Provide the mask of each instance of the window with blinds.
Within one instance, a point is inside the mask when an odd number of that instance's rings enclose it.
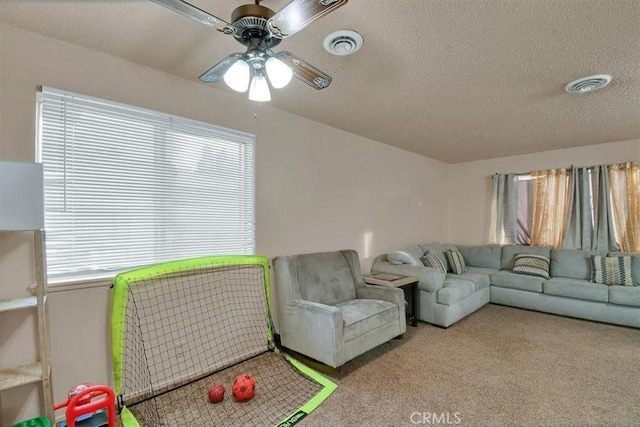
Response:
[[[255,250],[255,137],[249,134],[141,108],[43,87],[38,100],[38,143],[45,176],[45,224],[49,283],[64,282],[111,276],[120,271],[164,261],[206,255],[253,254]]]

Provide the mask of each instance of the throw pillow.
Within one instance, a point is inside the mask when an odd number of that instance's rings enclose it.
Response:
[[[453,272],[457,275],[461,274],[466,272],[466,264],[464,258],[460,252],[456,249],[450,249],[446,251],[446,256]]]
[[[411,261],[407,255],[399,251],[395,251],[387,254],[387,260],[393,265],[410,264],[410,260]]]
[[[631,267],[632,263],[631,256],[624,256],[608,257],[596,255],[591,255],[591,282],[600,284],[613,285],[634,286]]]
[[[441,275],[444,281],[447,273],[444,265],[438,256],[435,251],[429,251],[421,257],[423,264],[427,267],[433,268],[440,272]]]
[[[550,261],[549,257],[543,255],[529,254],[516,254],[515,256],[513,272],[517,274],[529,275],[546,279],[550,278],[549,272],[550,266]]]

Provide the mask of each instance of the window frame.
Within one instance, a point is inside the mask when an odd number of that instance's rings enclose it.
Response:
[[[54,144],[50,141],[45,141],[46,127],[51,125],[43,117],[44,109],[50,105],[47,100],[48,96],[64,99],[79,100],[97,105],[104,105],[108,109],[131,112],[132,121],[140,114],[145,115],[145,120],[158,119],[162,126],[152,123],[154,135],[153,140],[157,150],[165,151],[161,161],[154,160],[156,167],[160,168],[164,165],[175,163],[177,169],[180,159],[194,159],[193,152],[172,157],[167,153],[186,147],[190,150],[201,150],[209,144],[207,151],[209,155],[218,156],[217,162],[199,164],[200,169],[215,174],[215,169],[211,168],[210,164],[221,165],[225,163],[225,154],[231,159],[228,164],[233,166],[245,173],[236,185],[239,189],[235,192],[224,190],[240,201],[242,214],[238,215],[243,237],[239,239],[245,243],[248,249],[231,253],[255,254],[256,240],[255,228],[256,224],[255,205],[256,196],[255,135],[207,123],[118,102],[47,87],[40,87],[37,96],[36,129],[36,152],[39,163],[45,161],[45,199],[52,186],[46,184],[52,180],[51,171],[47,174],[47,155],[43,155],[47,144]],[[66,286],[80,283],[103,282],[121,272],[164,261],[206,255],[225,255],[232,252],[208,251],[194,252],[184,256],[169,245],[169,249],[165,246],[162,250],[175,254],[169,257],[160,257],[150,262],[137,263],[124,265],[120,268],[95,270],[87,269],[63,273],[56,271],[47,266],[49,283],[55,286]],[[228,144],[236,148],[239,153],[236,158],[212,147]],[[45,231],[47,227],[47,217],[51,218],[54,212],[45,204]],[[223,188],[225,184],[218,174],[217,179],[207,181],[215,181],[216,189]],[[161,214],[165,220],[176,220],[170,214]],[[47,239],[49,245],[56,245],[56,238],[52,237]],[[153,248],[158,250],[160,238],[153,241]],[[163,200],[171,200],[174,196],[163,194]],[[171,174],[173,170],[162,169],[163,174]],[[67,169],[65,162],[62,169],[57,169],[59,173]],[[181,138],[194,145],[180,143]],[[187,217],[186,223],[198,221]],[[183,206],[175,202],[176,211]],[[68,118],[65,110],[64,115],[65,124]],[[218,200],[220,206],[224,205],[223,200]],[[220,140],[224,135],[230,140]],[[215,220],[211,220],[210,226],[215,225]],[[154,217],[151,221],[163,221]],[[169,133],[174,133],[173,139],[169,137]],[[50,235],[55,235],[55,231],[51,230]],[[206,198],[199,198],[198,203]],[[199,159],[205,155],[201,152]],[[189,230],[197,230],[196,226]],[[165,130],[162,135],[160,129]],[[174,175],[169,179],[175,179]],[[156,214],[160,211],[155,209]]]

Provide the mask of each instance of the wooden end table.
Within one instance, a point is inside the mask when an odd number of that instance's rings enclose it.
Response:
[[[399,288],[403,290],[405,294],[405,302],[408,307],[410,298],[411,302],[411,313],[406,313],[407,317],[407,321],[411,326],[416,327],[417,325],[417,297],[416,292],[419,279],[417,276],[408,276],[386,273],[374,273],[363,276],[365,283],[385,286]]]

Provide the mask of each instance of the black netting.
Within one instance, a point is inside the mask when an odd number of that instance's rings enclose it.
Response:
[[[321,390],[323,386],[301,374],[280,355],[271,351],[273,344],[269,338],[270,318],[267,307],[264,266],[260,264],[248,265],[204,265],[180,271],[168,270],[154,276],[137,278],[127,274],[127,285],[125,318],[113,320],[123,322],[124,335],[122,365],[122,400],[143,426],[273,425],[295,412]],[[235,377],[243,372],[252,375],[256,381],[256,396],[248,402],[236,402],[232,395],[231,385]],[[208,387],[220,383],[226,388],[225,399],[216,405],[208,401]]]
[[[301,374],[278,354],[270,351],[167,393],[129,407],[142,426],[273,426],[292,414],[322,389],[321,385]],[[231,385],[236,376],[247,372],[255,378],[256,384],[255,398],[247,402],[236,402],[231,393]],[[225,399],[217,404],[209,403],[207,391],[212,384],[222,384],[226,387]]]

